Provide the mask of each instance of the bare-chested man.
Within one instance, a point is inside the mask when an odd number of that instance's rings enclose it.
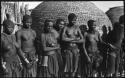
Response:
[[[101,61],[102,61],[102,56],[100,56],[100,53],[98,47],[98,42],[102,42],[99,32],[96,30],[96,21],[92,20],[89,20],[88,23],[89,30],[87,31],[86,38],[86,45],[85,43],[86,49],[88,54],[91,59],[91,61],[92,65],[91,63],[89,69],[91,70],[89,71],[91,75],[91,76],[96,75],[97,75],[97,70]]]
[[[32,18],[28,15],[24,15],[23,18],[22,23],[23,21],[23,28],[18,31],[17,31],[16,35],[18,44],[19,44],[21,50],[20,51],[21,53],[19,54],[22,54],[23,64],[23,69],[24,67],[22,74],[23,72],[23,77],[36,77],[36,63],[37,59],[35,53],[36,55],[35,42],[34,44],[36,36],[36,35],[35,31],[30,28],[30,26],[32,22]]]

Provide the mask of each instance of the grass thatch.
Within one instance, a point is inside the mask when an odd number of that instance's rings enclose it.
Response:
[[[65,19],[68,23],[67,18],[68,14],[71,13],[76,13],[74,14],[78,15],[78,25],[84,24],[86,25],[88,20],[93,19],[97,21],[98,26],[100,26],[100,27],[104,25],[109,26],[111,26],[111,23],[106,14],[104,13],[92,3],[89,1],[71,1],[73,2],[69,1],[47,1],[43,2],[34,9],[32,11],[33,23],[33,27],[35,30],[36,28],[38,32],[40,30],[37,28],[40,28],[35,26],[40,26],[39,22],[43,22],[42,23],[46,20],[45,19],[51,18],[49,19],[53,19],[55,20],[59,18],[62,18]]]

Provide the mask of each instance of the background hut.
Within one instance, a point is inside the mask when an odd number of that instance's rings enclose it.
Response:
[[[122,15],[124,15],[124,7],[122,6],[117,6],[119,7],[114,7],[109,9],[106,13],[109,18],[111,21],[114,26],[114,23],[119,22],[119,17]]]
[[[68,14],[71,13],[76,13],[74,14],[78,15],[78,25],[84,24],[85,25],[86,25],[88,20],[93,19],[97,21],[98,22],[98,26],[100,26],[101,28],[102,25],[111,26],[111,22],[110,21],[104,12],[103,12],[92,3],[89,1],[71,1],[73,2],[69,1],[45,1],[43,2],[34,9],[32,10],[32,14],[31,14],[33,18],[33,28],[38,31],[39,31],[37,26],[41,26],[40,25],[39,23],[41,22],[42,24],[45,20],[46,19],[51,18],[49,19],[53,19],[55,20],[59,18],[61,18],[65,19],[68,23],[67,18]]]
[[[77,24],[79,25],[83,25],[81,24],[87,25],[87,21],[91,19],[93,19],[97,21],[98,28],[99,26],[101,30],[101,26],[105,25],[107,26],[111,26],[111,23],[109,19],[105,13],[98,8],[95,6],[97,5],[95,5],[89,1],[43,1],[42,3],[38,5],[35,9],[33,9],[31,14],[33,19],[33,23],[32,27],[35,31],[36,29],[37,34],[40,39],[40,34],[43,30],[42,29],[44,21],[49,18],[55,20],[59,18],[62,18],[66,20],[66,23],[67,21],[68,23],[67,18],[70,12],[71,13],[75,13],[78,17]]]

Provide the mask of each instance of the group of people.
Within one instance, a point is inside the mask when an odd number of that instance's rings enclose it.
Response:
[[[112,77],[110,76],[115,75],[120,71],[118,71],[119,67],[119,63],[118,58],[120,58],[120,52],[122,48],[122,44],[124,40],[124,15],[122,15],[119,19],[119,23],[115,26],[114,26],[113,30],[109,32],[106,36],[105,40],[101,37],[99,33],[96,29],[97,25],[95,20],[90,20],[87,22],[88,26],[88,31],[85,26],[84,28],[85,24],[80,26],[76,25],[77,15],[71,12],[68,16],[68,24],[65,23],[65,20],[61,19],[57,19],[55,25],[52,19],[46,19],[44,23],[43,31],[40,36],[40,41],[37,40],[37,35],[35,31],[31,28],[32,23],[32,19],[30,15],[24,15],[22,21],[23,25],[21,29],[19,30],[14,34],[12,34],[15,25],[12,21],[8,19],[3,22],[3,33],[1,33],[1,48],[0,57],[2,72],[1,70],[1,75],[4,77],[94,77],[97,75],[99,76],[100,72],[106,72],[106,76]],[[106,67],[103,71],[102,67]],[[105,53],[107,57],[109,58],[105,58]],[[40,50],[37,49],[39,46]]]

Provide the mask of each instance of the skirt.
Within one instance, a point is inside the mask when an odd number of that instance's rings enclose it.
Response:
[[[22,69],[22,65],[18,56],[16,55],[13,56],[8,58],[5,58],[6,65],[5,63],[5,65],[6,69],[2,70],[6,72],[2,72],[4,73],[3,76],[4,77],[21,77],[22,75],[21,76]]]
[[[38,73],[38,77],[58,77],[59,66],[58,63],[57,54],[55,53],[51,54],[51,52],[48,56],[47,54],[48,57],[47,62],[47,66],[43,66],[42,62],[43,63],[42,61],[44,60],[43,57],[45,56],[39,56],[41,57],[39,61]]]
[[[70,49],[65,49],[63,52],[64,66],[64,72],[70,73],[75,72],[73,73],[77,72],[78,67],[79,55],[79,49],[77,48],[68,48]]]
[[[107,64],[107,73],[109,74],[113,74],[117,72],[118,72],[120,59],[120,51],[121,50],[118,49],[110,51],[109,55],[108,53]]]
[[[25,53],[25,57],[29,60],[30,64],[29,65],[24,62],[23,65],[23,69],[22,73],[23,77],[36,77],[37,73],[37,61],[36,60],[37,58],[35,54],[35,51],[31,52],[27,52]]]

